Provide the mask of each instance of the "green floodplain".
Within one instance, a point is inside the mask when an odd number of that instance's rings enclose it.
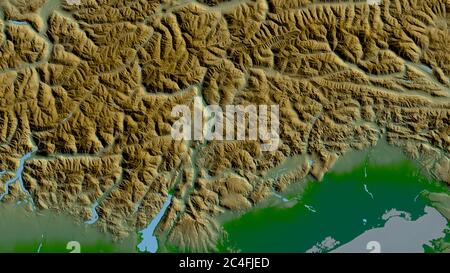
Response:
[[[21,204],[4,204],[0,206],[0,252],[15,253],[98,253],[123,252],[135,252],[136,236],[130,236],[129,238],[119,241],[114,241],[110,235],[100,231],[93,225],[89,225],[82,223],[75,223],[74,218],[63,214],[51,211],[39,212],[33,212],[26,209],[27,205],[22,202]]]
[[[384,142],[367,152],[353,152],[343,157],[325,177],[320,183],[309,178],[297,184],[297,189],[289,190],[268,202],[264,207],[256,208],[238,217],[224,222],[223,227],[226,234],[218,247],[221,252],[235,251],[242,252],[305,252],[329,236],[338,241],[343,245],[368,230],[383,226],[385,222],[381,216],[392,209],[409,213],[412,221],[423,215],[425,206],[434,206],[426,196],[428,192],[449,194],[449,188],[443,183],[432,179],[426,175],[416,163],[408,159],[398,150],[389,146]],[[444,238],[436,238],[437,243],[449,245],[449,229],[448,220]],[[431,246],[424,246],[424,251],[429,252],[439,251],[439,246],[435,247]]]

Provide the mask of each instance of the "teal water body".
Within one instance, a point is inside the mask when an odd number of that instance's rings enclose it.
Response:
[[[408,160],[400,160],[390,164],[372,164],[366,160],[359,165],[343,172],[329,172],[324,178],[322,182],[312,181],[300,182],[307,183],[303,193],[289,197],[289,199],[298,199],[297,203],[290,207],[277,206],[255,209],[236,219],[224,223],[223,227],[227,235],[219,246],[219,251],[266,252],[306,252],[326,239],[334,246],[327,251],[349,242],[358,236],[371,229],[383,227],[386,222],[384,215],[393,209],[406,213],[410,221],[415,221],[425,214],[425,208],[430,202],[420,194],[426,190],[432,192],[448,192],[448,188],[442,183],[426,178],[420,171],[414,163]]]

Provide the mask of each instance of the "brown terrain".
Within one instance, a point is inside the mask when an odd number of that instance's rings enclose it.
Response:
[[[71,214],[80,222],[90,219],[93,204],[97,201],[99,218],[95,225],[119,239],[143,228],[159,212],[170,191],[175,195],[157,232],[181,250],[202,251],[213,250],[222,233],[218,217],[226,212],[246,210],[309,175],[320,180],[339,158],[348,151],[367,149],[383,138],[423,165],[433,177],[450,184],[450,12],[450,0],[383,0],[380,5],[368,5],[365,1],[245,0],[158,1],[144,0],[86,0],[63,2],[52,0],[0,0],[0,169],[5,171],[0,177],[0,194],[6,190],[6,181],[14,177],[21,158],[30,151],[34,153],[25,162],[22,175],[24,188],[18,183],[12,183],[2,202],[28,198],[38,211],[48,209]],[[171,136],[171,108],[178,104],[192,105],[194,97],[200,95],[206,104],[231,105],[280,105],[280,146],[275,152],[262,152],[260,141],[174,141]],[[276,179],[266,176],[269,171],[293,156],[301,156],[299,167],[282,174]]]

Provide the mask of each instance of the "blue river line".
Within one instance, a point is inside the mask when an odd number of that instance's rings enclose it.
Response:
[[[96,210],[98,205],[99,205],[98,202],[95,202],[93,205],[92,209],[91,218],[90,220],[86,221],[85,220],[85,224],[94,224],[98,219],[98,214]]]
[[[29,197],[30,195],[31,202],[33,202],[33,199],[28,191],[25,187],[23,181],[22,172],[23,174],[24,165],[25,161],[29,159],[35,151],[36,150],[32,149],[34,150],[24,155],[20,160],[19,166],[15,172],[15,176],[9,180],[5,183],[5,191],[4,193],[0,195],[0,200],[2,200],[5,196],[9,194],[9,186],[13,183],[19,181],[22,191],[26,193]],[[6,171],[2,171],[2,176],[5,172]],[[33,203],[33,207],[34,207],[34,203]]]

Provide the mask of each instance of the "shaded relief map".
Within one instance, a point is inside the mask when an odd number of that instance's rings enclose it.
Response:
[[[450,252],[450,0],[370,0],[366,1],[266,0],[0,0],[0,219],[0,252],[350,252]]]

